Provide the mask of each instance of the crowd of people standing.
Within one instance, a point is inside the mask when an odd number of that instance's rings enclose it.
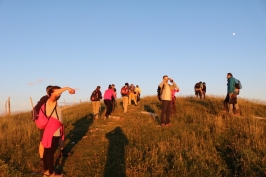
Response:
[[[61,155],[67,156],[68,155],[64,150],[64,129],[61,110],[57,103],[61,95],[64,91],[68,91],[70,94],[74,94],[75,90],[69,87],[47,86],[46,91],[47,95],[43,96],[34,108],[33,111],[33,118],[37,126],[40,130],[40,140],[39,149],[40,157],[43,162],[44,172],[43,174],[50,177],[63,176],[62,174],[56,174],[54,170],[54,154],[59,145],[61,151]],[[164,75],[161,82],[158,84],[157,95],[161,105],[160,126],[168,126],[171,124],[170,119],[171,114],[176,114],[176,104],[175,106],[176,99],[175,95],[180,89],[175,82],[174,79]],[[99,119],[100,107],[101,107],[100,102],[103,98],[104,103],[106,106],[105,119],[110,118],[116,107],[117,91],[114,84],[110,84],[102,96],[101,87],[99,86],[93,91],[90,98],[93,109],[93,116],[95,119]],[[232,73],[227,73],[227,94],[224,100],[224,110],[231,115],[240,115],[237,99],[239,92],[242,87],[240,81],[239,81],[233,77]],[[122,98],[123,112],[127,114],[127,107],[133,103],[136,106],[140,103],[141,88],[137,85],[125,83],[120,92]],[[196,97],[201,99],[203,97],[205,100],[206,88],[206,82],[200,82],[195,84],[194,89]],[[47,121],[44,128],[41,127],[42,120]]]
[[[107,89],[107,90],[104,91],[104,94],[102,98],[101,86],[97,86],[95,90],[92,92],[90,100],[91,100],[93,108],[93,117],[96,119],[100,118],[99,117],[101,107],[100,106],[100,101],[103,97],[104,101],[105,106],[106,105],[105,119],[107,118],[111,118],[111,115],[115,110],[117,104],[116,101],[117,95],[117,91],[114,84],[110,84]],[[121,88],[120,93],[122,98],[123,108],[124,114],[125,112],[126,114],[128,105],[130,105],[133,103],[136,107],[138,105],[140,101],[141,89],[138,85],[134,86],[134,84],[131,84],[125,83],[125,85]]]

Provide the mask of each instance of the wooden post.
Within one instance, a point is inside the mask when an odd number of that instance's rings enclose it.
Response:
[[[32,108],[33,110],[33,102],[31,97],[30,96],[30,100]]]
[[[9,101],[6,101],[5,104],[5,112],[6,116],[8,111],[7,110],[7,102]]]
[[[8,115],[12,114],[11,113],[10,102],[10,97],[8,97]]]

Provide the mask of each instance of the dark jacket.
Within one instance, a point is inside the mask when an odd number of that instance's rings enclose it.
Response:
[[[38,113],[40,109],[43,104],[46,103],[49,98],[49,97],[50,96],[46,95],[44,96],[43,96],[35,106],[34,108],[37,110]]]
[[[204,83],[203,85],[202,92],[203,90],[206,94],[206,85]]]
[[[100,90],[96,89],[97,90],[94,90],[91,96],[91,101],[100,101],[102,98],[102,94]],[[97,96],[96,97],[96,99],[92,100],[93,95]]]

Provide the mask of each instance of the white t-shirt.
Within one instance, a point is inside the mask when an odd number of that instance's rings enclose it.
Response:
[[[57,105],[56,109],[53,113],[51,117],[52,118],[58,119],[61,123],[62,121],[62,112],[61,108]],[[46,115],[49,116],[50,116],[50,115],[54,108],[52,108],[46,107]],[[54,137],[55,135],[56,137],[61,136],[60,133],[60,128],[54,133]],[[56,113],[57,110],[57,115]],[[57,116],[58,114],[58,118]]]

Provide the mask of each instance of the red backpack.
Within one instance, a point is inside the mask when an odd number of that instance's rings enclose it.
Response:
[[[121,89],[121,94],[123,95],[127,95],[128,93],[128,87],[127,89],[124,85]]]

